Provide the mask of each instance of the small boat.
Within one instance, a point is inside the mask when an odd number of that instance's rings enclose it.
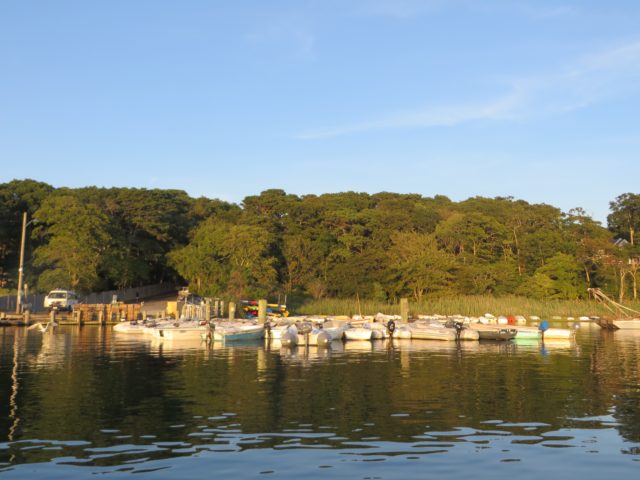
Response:
[[[470,329],[476,330],[479,335],[479,340],[485,340],[504,341],[514,339],[518,333],[517,329],[494,325],[494,326],[477,323],[470,324]]]
[[[465,327],[459,331],[459,340],[468,341],[478,341],[480,337],[478,331],[468,328]]]
[[[371,338],[372,340],[389,338],[390,334],[386,325],[382,323],[374,322],[366,322],[363,326],[364,328],[368,328],[372,330]],[[394,327],[395,329],[395,324]]]
[[[401,326],[396,326],[396,328],[394,332],[394,338],[405,339],[411,339],[412,337],[412,332],[410,328],[406,325],[399,325]]]
[[[372,331],[370,328],[360,327],[349,327],[344,332],[344,336],[345,340],[352,341],[367,341],[372,339]]]
[[[575,337],[575,330],[558,328],[548,328],[544,333],[544,339],[569,339]],[[518,326],[515,339],[526,339],[541,338],[542,334],[538,327],[532,326]]]
[[[213,332],[213,340],[216,341],[228,342],[247,341],[251,341],[263,339],[265,330],[263,325],[258,325],[234,323],[228,324],[220,323],[215,325]]]
[[[445,323],[444,327],[451,329],[455,332],[456,336],[456,340],[469,340],[474,341],[479,340],[479,335],[478,330],[470,329],[466,326],[460,321],[450,320]]]
[[[431,340],[454,341],[458,338],[454,329],[448,328],[439,323],[434,323],[416,322],[408,324],[408,327],[411,331],[411,339]]]
[[[343,330],[337,327],[330,327],[325,329],[322,325],[315,326],[301,330],[298,334],[298,344],[305,346],[320,346],[327,347],[333,340],[342,339]]]
[[[328,321],[322,324],[322,328],[326,333],[330,335],[332,341],[338,340],[342,340],[344,337],[344,332],[350,327],[346,322],[340,321]]]
[[[632,319],[627,319],[613,320],[613,325],[619,329],[626,330],[640,329],[640,318],[636,318]]]
[[[145,328],[146,324],[136,321],[121,321],[113,327],[113,331],[116,332],[126,334],[145,334]]]
[[[154,328],[154,336],[170,340],[183,340],[202,339],[204,334],[205,336],[209,330],[208,325],[192,324],[184,324],[160,326]]]
[[[273,325],[273,324],[269,327],[267,329],[268,334],[268,338],[274,340],[279,340],[282,336],[282,335],[291,330],[291,328],[296,326],[287,320],[286,322]],[[295,332],[297,335],[297,327]]]

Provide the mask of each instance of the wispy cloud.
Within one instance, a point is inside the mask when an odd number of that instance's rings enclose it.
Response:
[[[466,1],[466,6],[472,9],[479,11],[491,12],[498,11],[515,15],[524,16],[536,20],[543,20],[571,16],[578,13],[579,9],[567,2],[549,1],[545,2],[538,0],[523,0],[519,1],[507,0],[488,0],[483,2]]]
[[[285,47],[297,55],[306,56],[312,53],[316,45],[316,37],[312,30],[306,26],[302,20],[293,15],[284,16],[271,24],[266,26],[260,30],[250,33],[245,38],[250,42],[256,44],[270,45],[280,47]]]
[[[438,9],[448,4],[443,0],[366,0],[361,7],[361,11],[368,15],[384,16],[393,17],[401,19],[409,18],[424,14]]]
[[[333,137],[356,133],[379,130],[410,128],[422,128],[454,126],[461,123],[476,120],[492,120],[505,119],[512,116],[516,106],[521,102],[520,93],[515,91],[498,98],[484,103],[451,105],[446,105],[418,110],[410,110],[396,113],[379,119],[358,123],[310,130],[296,135],[296,138],[308,140]]]
[[[362,0],[359,11],[366,15],[383,16],[401,19],[406,19],[433,13],[446,9],[466,10],[471,11],[506,11],[518,15],[523,15],[535,19],[541,20],[572,15],[578,11],[574,6],[562,3],[544,4],[538,0],[514,2],[513,0],[485,0],[481,2],[474,0]]]
[[[422,109],[401,111],[372,120],[308,130],[294,136],[299,139],[311,140],[334,137],[364,132],[408,128],[450,127],[473,121],[495,121],[521,119],[560,114],[584,108],[601,101],[610,96],[636,91],[640,86],[640,41],[635,41],[580,58],[561,71],[549,74],[512,79],[507,90],[497,97],[472,103],[431,106]]]
[[[537,19],[546,19],[560,17],[564,17],[576,14],[578,10],[575,7],[567,5],[555,5],[547,6],[536,3],[534,4],[522,4],[520,7],[520,12],[530,17]]]

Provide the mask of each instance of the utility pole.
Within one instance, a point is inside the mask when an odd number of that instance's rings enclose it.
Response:
[[[21,303],[23,276],[24,253],[25,247],[25,243],[27,220],[27,212],[23,212],[23,218],[21,240],[19,268],[18,286],[17,290],[16,309],[17,314],[21,312]]]

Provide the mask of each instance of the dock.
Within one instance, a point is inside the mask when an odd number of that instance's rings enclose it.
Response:
[[[52,321],[62,325],[105,325],[116,324],[122,321],[129,320],[141,320],[146,314],[142,309],[142,304],[138,303],[131,304],[115,303],[109,304],[82,304],[75,306],[72,312],[53,311],[46,313],[33,313],[26,311],[21,314],[17,314],[0,312],[0,326],[29,326],[38,323],[44,323]]]

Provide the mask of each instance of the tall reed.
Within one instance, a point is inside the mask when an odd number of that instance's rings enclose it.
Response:
[[[419,302],[410,300],[410,315],[429,314],[478,316],[488,313],[495,315],[523,315],[528,317],[536,315],[542,318],[550,318],[554,316],[567,317],[593,316],[616,317],[612,312],[593,300],[538,300],[525,297],[515,296],[494,297],[488,296],[457,296],[430,299]],[[383,302],[352,298],[354,299],[332,299],[310,300],[299,306],[294,313],[299,314],[352,315],[360,314],[365,315],[373,315],[379,312],[387,314],[400,314],[399,304],[390,304]],[[630,302],[625,305],[636,310],[640,311],[640,302]]]

